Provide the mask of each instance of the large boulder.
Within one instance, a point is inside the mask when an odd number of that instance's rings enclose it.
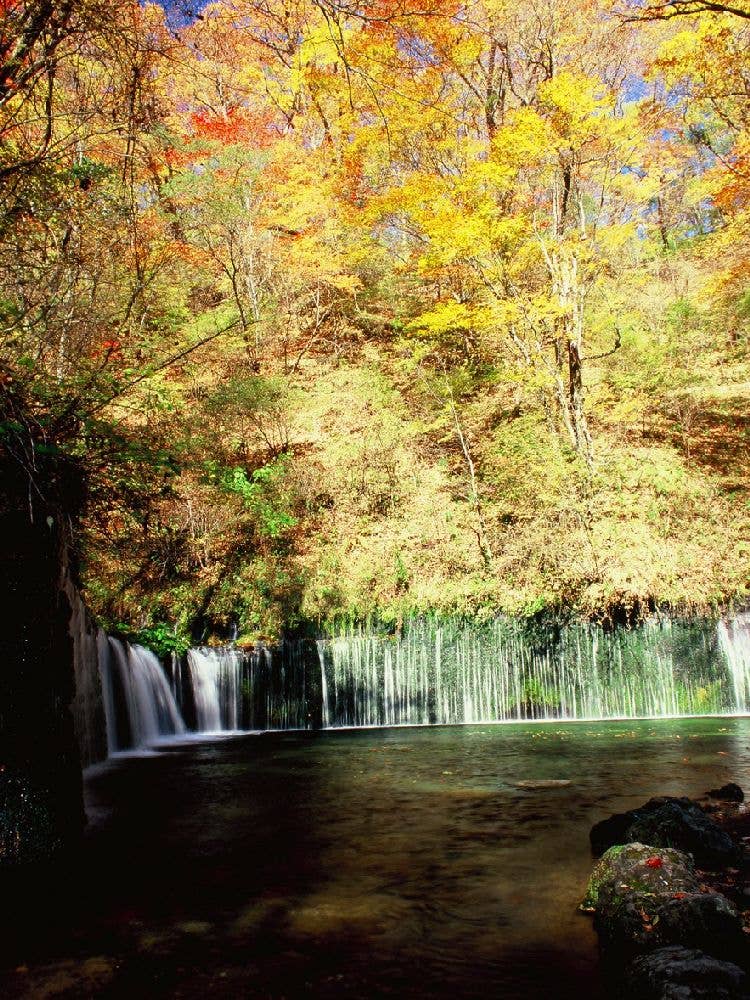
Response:
[[[626,995],[636,1000],[742,1000],[747,997],[745,973],[737,965],[714,958],[697,949],[690,949],[680,946],[663,947],[634,960],[626,972]]]
[[[745,948],[741,917],[732,903],[719,893],[701,891],[691,856],[676,850],[635,843],[611,847],[599,861],[591,876],[582,908],[595,914],[594,921],[604,949],[629,953],[652,950],[663,946],[677,944],[699,948],[722,958],[740,957]]]
[[[599,855],[613,845],[639,842],[661,847],[669,847],[692,854],[697,865],[706,868],[720,868],[736,864],[740,856],[739,849],[730,836],[715,823],[698,805],[687,798],[652,798],[639,808],[620,814],[616,814],[594,826],[590,834],[592,850]]]
[[[599,908],[602,890],[606,893],[636,891],[653,894],[698,892],[699,886],[692,857],[673,849],[662,849],[639,843],[611,846],[597,863],[590,877],[585,896],[581,906],[583,910],[592,912]]]
[[[654,947],[659,943],[656,931],[661,906],[674,899],[698,893],[699,885],[692,860],[689,856],[676,850],[659,848],[639,843],[612,846],[598,862],[591,876],[582,908],[595,913],[595,926],[605,947],[628,951],[636,951]]]

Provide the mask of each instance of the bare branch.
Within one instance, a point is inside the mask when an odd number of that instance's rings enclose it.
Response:
[[[623,22],[627,23],[670,19],[676,17],[697,15],[703,13],[723,13],[745,19],[750,19],[750,5],[742,6],[717,2],[710,0],[662,0],[662,2],[649,3],[645,6],[618,11]]]

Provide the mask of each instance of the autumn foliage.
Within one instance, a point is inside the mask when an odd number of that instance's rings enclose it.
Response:
[[[596,614],[663,603],[698,607],[738,597],[747,585],[747,482],[738,467],[746,449],[750,136],[747,90],[750,18],[700,3],[614,6],[601,0],[516,4],[498,0],[214,2],[178,26],[155,3],[10,3],[0,6],[0,379],[9,413],[22,405],[28,425],[8,416],[3,439],[26,462],[27,436],[86,462],[92,482],[86,537],[91,599],[104,616],[173,621],[245,615],[249,628],[290,613],[320,615],[376,604],[534,610],[572,606]],[[691,530],[702,511],[705,539]]]
[[[259,148],[267,146],[271,143],[273,138],[269,131],[271,120],[270,116],[253,116],[243,108],[231,107],[221,114],[205,110],[193,112],[191,120],[195,135],[225,145],[244,144]]]

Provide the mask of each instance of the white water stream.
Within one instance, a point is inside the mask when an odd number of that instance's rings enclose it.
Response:
[[[192,684],[198,731],[212,733],[227,731],[236,731],[239,727],[241,674],[243,658],[241,651],[231,647],[189,649],[187,654],[189,671]]]
[[[100,633],[98,644],[98,654],[107,729],[108,753],[131,749],[147,747],[166,737],[184,735],[186,728],[171,691],[162,664],[153,652],[141,646],[128,644]]]
[[[531,632],[503,619],[485,625],[414,619],[396,636],[356,630],[332,639],[286,641],[273,648],[262,644],[247,652],[232,646],[191,648],[185,662],[173,661],[171,683],[160,660],[150,650],[96,633],[84,622],[78,642],[83,660],[98,659],[107,753],[137,750],[186,733],[211,734],[253,730],[473,723],[534,719],[601,719],[749,713],[750,709],[750,612],[717,623],[660,620],[634,628],[609,631],[585,625]],[[90,763],[95,742],[86,733],[87,719],[97,719],[91,670],[80,677],[77,718],[82,746]]]
[[[744,612],[737,615],[734,619],[727,621],[720,621],[718,625],[718,636],[721,647],[730,668],[736,705],[747,707],[750,703],[750,612]]]

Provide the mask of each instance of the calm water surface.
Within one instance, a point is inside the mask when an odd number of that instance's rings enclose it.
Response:
[[[591,867],[587,833],[594,822],[656,794],[696,794],[731,779],[750,789],[750,719],[695,719],[651,722],[542,724],[266,734],[174,747],[154,756],[119,760],[91,775],[86,783],[90,828],[84,860],[56,876],[42,875],[5,899],[4,958],[0,995],[39,997],[488,997],[600,997],[595,937],[588,919],[575,910]],[[569,785],[524,790],[517,782],[570,781]]]

